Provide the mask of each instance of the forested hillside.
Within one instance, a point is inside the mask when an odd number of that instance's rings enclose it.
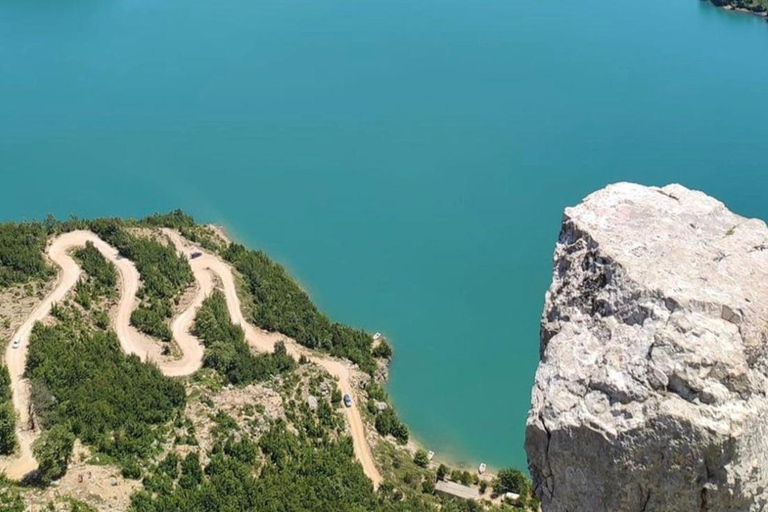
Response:
[[[315,307],[308,296],[282,266],[274,262],[264,252],[248,250],[243,245],[233,244],[224,252],[224,257],[243,275],[253,298],[252,311],[252,322],[267,330],[280,332],[289,336],[305,346],[326,351],[336,356],[347,358],[358,364],[364,371],[372,372],[375,366],[371,352],[372,337],[366,332],[331,321]]]
[[[230,319],[224,296],[221,292],[217,291],[203,303],[196,317],[194,331],[207,347],[203,365],[217,371],[231,384],[247,384],[257,381],[262,381],[280,373],[292,370],[295,366],[294,360],[287,354],[284,344],[278,344],[273,354],[264,354],[254,355],[246,343],[242,328],[233,324]]]
[[[172,246],[163,244],[152,238],[133,235],[128,231],[126,222],[114,219],[90,221],[87,226],[109,243],[118,249],[121,255],[134,262],[141,276],[142,284],[139,294],[141,302],[131,316],[131,322],[140,331],[165,341],[170,341],[172,336],[168,323],[173,313],[173,306],[185,288],[193,282],[192,272],[186,259],[178,254]]]
[[[53,326],[36,325],[31,338],[26,371],[32,384],[34,405],[36,416],[44,429],[54,431],[60,436],[69,433],[94,447],[96,451],[109,455],[130,473],[141,461],[152,454],[153,444],[159,437],[158,427],[168,422],[185,403],[185,391],[182,383],[162,376],[156,367],[143,363],[135,356],[127,356],[122,352],[114,332],[90,328],[86,317],[74,306],[60,306],[56,314],[59,321]],[[59,476],[60,470],[54,470],[51,475],[45,475],[47,467],[42,470],[47,479]]]
[[[233,244],[226,247],[195,223],[193,218],[177,210],[168,214],[149,216],[141,222],[148,225],[176,229],[189,239],[208,249],[218,253],[233,265],[243,277],[253,300],[250,306],[252,322],[264,329],[285,334],[307,347],[325,351],[335,356],[346,358],[356,363],[365,371],[371,373],[375,368],[375,361],[371,351],[372,338],[365,331],[334,322],[316,308],[308,295],[290,275],[283,266],[273,261],[262,251],[250,250],[239,244]]]
[[[196,315],[193,332],[205,345],[204,368],[186,379],[164,377],[158,367],[123,353],[109,318],[117,302],[118,272],[93,245],[89,244],[72,252],[84,273],[69,297],[53,307],[50,320],[36,325],[29,341],[26,375],[31,383],[33,416],[42,432],[32,447],[40,469],[35,475],[36,493],[54,488],[48,510],[99,511],[98,499],[87,504],[66,494],[72,484],[63,485],[73,464],[110,464],[119,468],[118,476],[139,489],[125,505],[133,512],[167,511],[280,512],[471,512],[502,508],[434,496],[435,469],[392,440],[408,441],[408,429],[397,417],[382,386],[372,382],[366,390],[365,415],[383,437],[377,439],[387,478],[377,491],[356,460],[336,380],[306,357],[294,362],[280,342],[271,354],[253,354],[240,327],[232,324],[223,294],[217,291],[206,299]],[[194,278],[186,258],[163,241],[157,227],[167,226],[228,259],[245,281],[243,300],[255,324],[290,335],[306,346],[353,360],[370,375],[375,373],[376,357],[389,358],[393,352],[385,342],[372,352],[370,334],[332,321],[322,314],[285,270],[261,252],[227,244],[180,211],[136,221],[113,219],[53,221],[0,228],[0,242],[17,256],[4,258],[0,247],[1,288],[24,281],[54,279],[43,255],[47,237],[75,229],[90,229],[119,250],[121,256],[133,260],[142,278],[141,303],[131,320],[138,328],[163,340],[170,340],[169,322],[175,302]],[[8,373],[0,369],[0,454],[12,453],[16,445]],[[28,488],[0,480],[0,510],[23,510]],[[77,440],[83,444],[90,460],[75,459]]]

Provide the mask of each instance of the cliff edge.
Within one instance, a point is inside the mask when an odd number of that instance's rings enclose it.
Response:
[[[536,375],[526,433],[529,466],[544,512],[756,511],[768,506],[768,415],[766,347],[768,332],[768,229],[763,221],[739,217],[714,198],[678,185],[659,188],[624,183],[612,185],[587,197],[580,205],[566,209],[554,259],[553,281],[547,294],[541,327],[541,359]]]

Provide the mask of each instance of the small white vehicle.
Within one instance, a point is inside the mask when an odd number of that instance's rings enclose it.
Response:
[[[20,339],[15,339],[12,343],[12,348],[16,349],[19,348],[19,347],[21,343]]]

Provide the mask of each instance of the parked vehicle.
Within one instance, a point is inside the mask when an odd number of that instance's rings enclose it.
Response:
[[[343,401],[346,407],[348,407],[348,408],[352,406],[352,399],[350,395],[348,394],[344,394],[343,399]]]
[[[19,348],[19,347],[21,343],[20,339],[15,339],[12,343],[12,347],[15,349]]]
[[[192,252],[190,257],[191,259],[195,259],[202,256],[202,252],[196,251],[194,252]]]

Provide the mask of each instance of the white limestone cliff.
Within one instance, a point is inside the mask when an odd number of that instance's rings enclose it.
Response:
[[[625,183],[612,185],[589,196],[580,205],[565,210],[562,229],[555,251],[553,281],[547,293],[541,328],[541,360],[536,375],[525,439],[529,465],[544,512],[620,512],[755,511],[768,509],[768,370],[766,350],[768,331],[768,229],[763,221],[737,216],[715,199],[675,184],[660,189]]]

